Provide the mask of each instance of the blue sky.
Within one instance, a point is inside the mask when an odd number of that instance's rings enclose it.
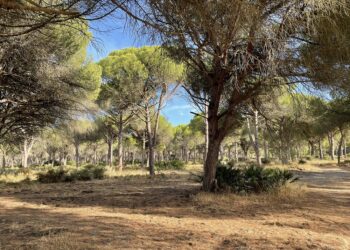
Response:
[[[98,61],[108,55],[112,51],[129,47],[140,47],[146,45],[153,45],[145,39],[139,38],[135,36],[130,28],[124,25],[123,21],[118,21],[115,19],[107,18],[100,21],[97,21],[90,24],[94,38],[93,42],[88,49],[88,54],[93,57],[94,61]],[[194,110],[184,90],[180,89],[175,95],[166,105],[162,111],[162,113],[173,125],[186,124],[191,120],[193,116],[190,112]]]

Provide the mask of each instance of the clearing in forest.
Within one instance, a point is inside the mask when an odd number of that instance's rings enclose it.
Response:
[[[153,180],[143,176],[123,177],[97,181],[51,184],[29,184],[5,185],[0,192],[0,249],[350,249],[350,169],[337,167],[331,164],[314,164],[311,169],[299,172],[301,187],[288,187],[276,195],[256,195],[248,196],[203,194],[199,191],[200,187],[190,176],[176,173],[159,175]]]

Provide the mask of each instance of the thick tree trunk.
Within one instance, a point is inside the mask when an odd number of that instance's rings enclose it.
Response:
[[[215,183],[216,168],[217,166],[220,148],[221,140],[217,138],[213,138],[209,137],[209,147],[207,152],[206,159],[204,167],[204,171],[203,188],[204,191],[212,191],[216,188]]]

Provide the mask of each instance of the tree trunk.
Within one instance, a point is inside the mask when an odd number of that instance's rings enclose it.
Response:
[[[111,138],[109,141],[108,139],[108,158],[107,160],[110,168],[112,168],[113,164],[113,142]]]
[[[335,160],[334,149],[334,136],[333,132],[332,132],[328,134],[329,146],[329,152],[332,160]]]
[[[345,160],[347,157],[347,149],[346,136],[344,136],[343,141],[343,154]]]
[[[155,175],[154,164],[154,159],[155,155],[153,142],[154,142],[152,134],[151,122],[150,117],[150,112],[148,106],[146,108],[146,129],[148,140],[148,151],[149,149],[148,156],[148,162],[149,172],[151,176],[153,176]]]
[[[28,158],[31,150],[34,143],[34,139],[32,137],[28,143],[28,139],[25,139],[23,145],[22,160],[22,164],[23,168],[27,168],[28,166]]]
[[[123,168],[123,113],[121,112],[119,116],[118,131],[118,157],[119,165],[118,163],[119,169],[120,170],[124,169]]]
[[[267,161],[269,158],[269,152],[268,143],[266,139],[264,139],[264,157]]]
[[[206,157],[204,168],[203,191],[212,191],[216,188],[215,183],[216,168],[217,166],[220,148],[221,140],[212,136],[209,136],[209,145]]]
[[[146,147],[146,136],[144,132],[143,134],[142,141],[142,145],[141,160],[141,166],[143,169],[145,165],[145,161]]]
[[[322,139],[319,139],[319,158],[322,160],[324,158],[323,154]]]
[[[258,119],[258,111],[254,111],[254,131],[251,130],[250,121],[248,117],[247,120],[247,124],[249,132],[249,136],[251,143],[253,146],[256,158],[256,162],[258,166],[261,166],[260,148],[259,144],[258,133],[259,126]]]
[[[5,168],[6,166],[6,154],[7,153],[3,152],[2,157],[2,167]]]
[[[204,152],[203,161],[205,161],[209,146],[209,130],[208,113],[208,107],[205,103],[204,111],[205,121],[205,145]]]
[[[343,140],[344,138],[342,130],[340,130],[340,139],[338,147],[338,154],[337,159],[338,157],[338,165],[340,165],[341,161],[342,150]]]
[[[79,147],[79,143],[77,142],[74,144],[75,148],[76,167],[78,168],[80,165],[80,160]]]
[[[238,161],[238,144],[239,143],[235,142],[234,155],[234,159],[237,164]]]

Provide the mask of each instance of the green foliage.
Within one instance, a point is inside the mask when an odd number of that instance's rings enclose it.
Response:
[[[270,164],[271,162],[271,160],[270,159],[262,158],[261,161],[263,164]]]
[[[217,183],[219,188],[225,190],[229,190],[238,193],[257,193],[266,192],[280,187],[284,185],[288,182],[292,182],[296,180],[296,179],[290,171],[278,169],[272,169],[259,167],[255,165],[252,165],[243,169],[228,167],[224,165],[220,165],[217,169],[216,174]]]
[[[159,171],[162,170],[183,170],[185,167],[185,163],[183,161],[177,160],[173,160],[169,161],[165,161],[159,162],[155,164],[155,170]]]
[[[300,159],[298,163],[301,164],[306,164],[308,162],[304,159]]]
[[[102,179],[104,178],[105,168],[104,168],[100,166],[91,165],[87,165],[83,167],[83,168],[71,171],[68,171],[62,168],[54,169],[50,169],[46,172],[40,173],[36,176],[38,176],[37,180],[42,183],[53,183],[62,182],[83,181],[87,181],[95,179]]]
[[[37,180],[42,183],[53,183],[70,181],[68,173],[68,171],[61,168],[57,168],[59,169],[50,169],[46,172],[42,173],[38,173],[37,176],[38,177]]]

